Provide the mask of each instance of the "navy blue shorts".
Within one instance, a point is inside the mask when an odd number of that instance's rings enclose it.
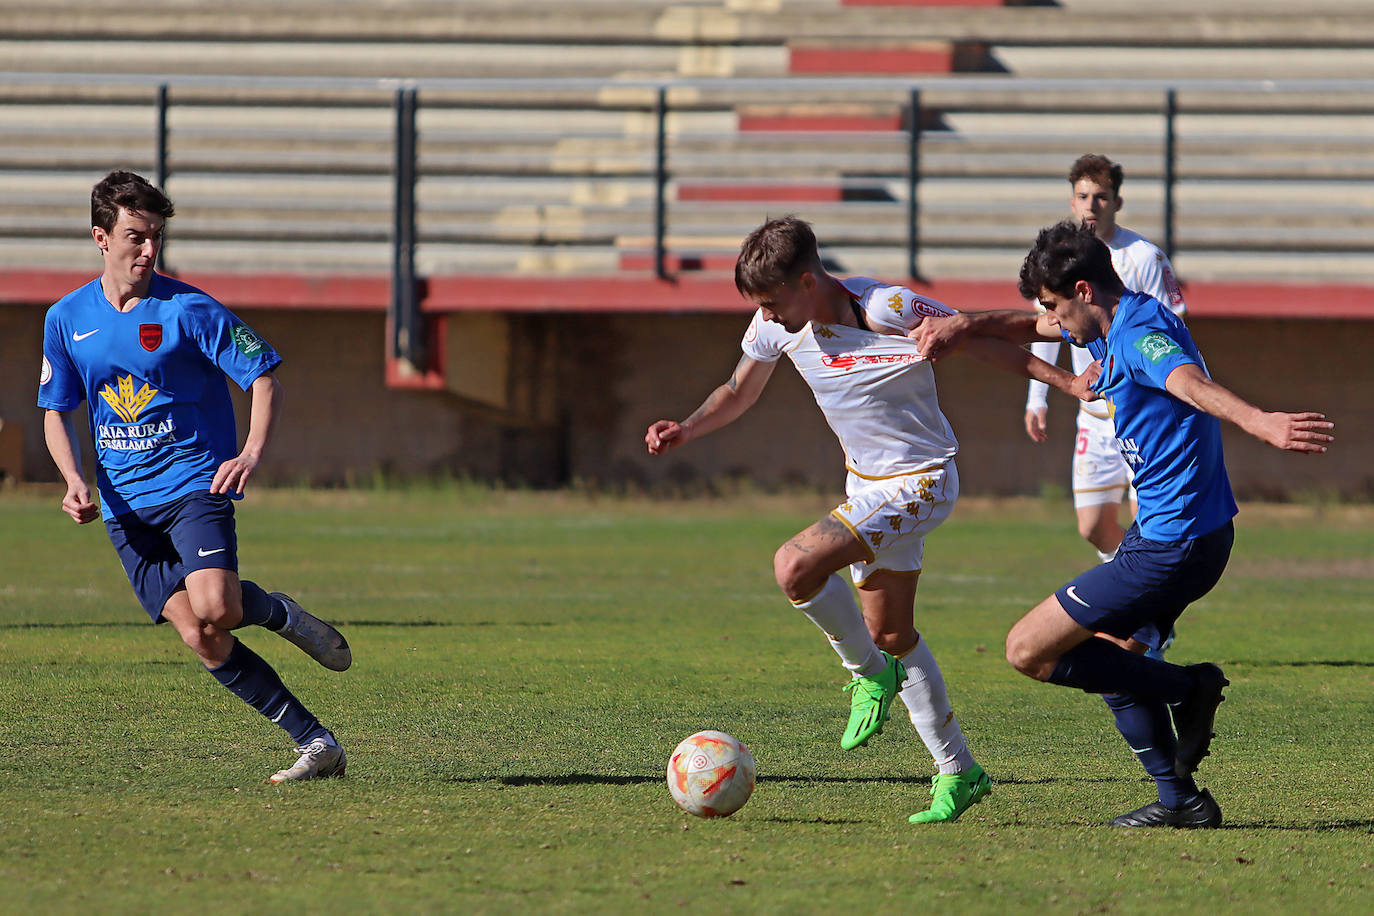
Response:
[[[228,496],[206,493],[193,494],[160,506],[138,509],[106,521],[107,531],[138,599],[155,624],[163,622],[162,610],[175,592],[183,588],[186,574],[203,569],[225,569],[237,572],[237,541],[232,501]]]
[[[1234,525],[1229,521],[1220,528],[1195,539],[1164,543],[1143,538],[1134,523],[1126,534],[1114,559],[1084,572],[1055,593],[1060,604],[1075,622],[1088,629],[1122,638],[1134,638],[1152,648],[1159,649],[1185,607],[1205,595],[1217,584],[1226,566],[1234,539]]]

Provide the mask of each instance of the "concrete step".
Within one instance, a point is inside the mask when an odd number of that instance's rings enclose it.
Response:
[[[6,70],[30,72],[208,74],[279,76],[407,78],[507,77],[633,77],[644,78],[747,77],[786,76],[789,56],[782,46],[753,45],[679,48],[670,46],[618,44],[613,47],[551,43],[503,44],[331,41],[327,42],[182,40],[157,44],[134,54],[126,42],[103,40],[18,40],[0,39],[0,58]]]
[[[761,43],[779,44],[798,39],[850,40],[859,39],[982,41],[1024,44],[1176,43],[1249,46],[1309,42],[1337,47],[1369,43],[1374,30],[1363,0],[1321,0],[1297,10],[1280,0],[1224,0],[1203,5],[1174,0],[1124,10],[1118,0],[1073,0],[1053,6],[1008,7],[926,6],[851,6],[832,1],[759,3],[581,0],[575,6],[555,0],[528,0],[517,7],[494,0],[467,0],[462,4],[396,0],[384,4],[361,2],[298,2],[287,4],[242,0],[230,5],[147,0],[110,18],[103,10],[75,0],[0,2],[8,35],[28,39],[120,39],[126,41],[180,41],[202,39],[326,41],[535,42],[594,43],[649,41],[702,44]]]
[[[1334,50],[1329,47],[1185,47],[1151,46],[1146,42],[1136,46],[1101,46],[1096,48],[1045,45],[1017,47],[998,44],[989,53],[1007,72],[1025,79],[1048,78],[1090,79],[1101,78],[1103,60],[1110,60],[1113,73],[1137,79],[1345,79],[1374,73],[1374,49],[1363,47]]]

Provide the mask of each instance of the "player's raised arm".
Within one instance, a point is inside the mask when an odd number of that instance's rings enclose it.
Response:
[[[99,508],[91,499],[90,490],[84,479],[81,468],[79,453],[75,445],[76,438],[70,413],[47,409],[44,413],[44,431],[47,448],[66,484],[66,491],[62,503],[62,510],[78,524],[86,524],[99,517]]]
[[[1059,337],[1048,326],[1040,327],[1036,313],[1016,310],[997,310],[978,312],[963,312],[947,317],[928,317],[908,334],[917,341],[919,351],[929,359],[936,360],[954,353],[971,338],[982,337],[1000,338],[1019,345],[1042,339]]]
[[[1191,406],[1235,425],[1264,442],[1280,449],[1312,453],[1324,453],[1334,437],[1324,431],[1335,427],[1322,413],[1312,412],[1289,413],[1283,412],[1268,412],[1248,402],[1207,376],[1197,364],[1188,363],[1177,367],[1168,374],[1165,385],[1168,392]]]
[[[648,427],[645,439],[650,455],[660,455],[693,439],[726,425],[739,417],[757,400],[772,373],[775,363],[755,360],[748,356],[743,356],[728,380],[714,390],[690,416],[683,421],[659,420]]]

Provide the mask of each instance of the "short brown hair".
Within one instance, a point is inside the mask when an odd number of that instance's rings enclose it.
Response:
[[[110,232],[118,219],[120,209],[141,211],[155,214],[166,220],[174,215],[173,203],[165,194],[142,177],[132,172],[116,170],[109,173],[93,187],[91,195],[91,224]]]
[[[1104,186],[1111,186],[1114,196],[1120,196],[1120,188],[1124,180],[1124,172],[1122,166],[1099,154],[1084,154],[1074,162],[1068,174],[1068,180],[1071,186],[1085,178]]]
[[[738,292],[747,297],[766,296],[793,280],[804,270],[819,270],[821,265],[816,238],[810,224],[795,216],[789,215],[781,218],[770,219],[750,233],[742,244],[735,268],[735,281]]]

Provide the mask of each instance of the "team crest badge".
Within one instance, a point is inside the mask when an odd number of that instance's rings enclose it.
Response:
[[[140,342],[144,349],[151,352],[156,350],[161,345],[163,338],[163,330],[160,324],[145,323],[139,326],[139,336]]]

